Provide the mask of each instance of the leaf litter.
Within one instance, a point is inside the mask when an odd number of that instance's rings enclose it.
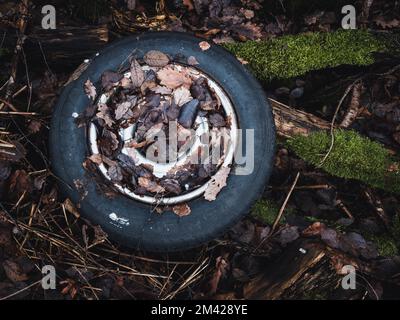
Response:
[[[101,77],[101,93],[97,92],[91,80],[86,81],[84,91],[93,102],[81,116],[86,122],[95,124],[98,134],[99,154],[90,154],[87,159],[94,165],[104,165],[108,176],[112,182],[129,188],[139,195],[146,195],[158,198],[168,197],[186,194],[207,183],[204,198],[213,202],[226,183],[230,171],[229,167],[220,167],[221,159],[217,165],[207,165],[186,163],[177,167],[160,177],[154,174],[153,167],[138,162],[136,151],[146,157],[149,153],[155,155],[166,154],[165,162],[177,160],[168,159],[169,155],[157,142],[165,136],[169,148],[169,142],[175,133],[170,131],[170,122],[175,126],[177,141],[176,152],[190,147],[193,142],[195,131],[198,127],[197,118],[205,119],[211,127],[212,138],[209,152],[211,160],[212,147],[219,146],[222,134],[228,132],[229,120],[221,107],[221,103],[206,79],[192,71],[190,67],[176,64],[167,54],[156,50],[152,50],[144,54],[143,58],[131,57],[129,68],[122,71],[106,70]],[[180,217],[188,216],[192,211],[186,202],[171,206],[170,210]],[[121,141],[120,130],[134,126],[132,139]],[[93,174],[98,174],[95,166],[87,164],[83,166]],[[192,56],[188,58],[189,65],[197,65],[197,59]],[[204,145],[195,156],[206,154]],[[205,42],[200,44],[203,50],[208,50],[209,44]],[[128,155],[120,153],[123,147],[128,148]],[[106,102],[98,97],[103,95],[107,97]],[[223,160],[225,149],[219,157]]]

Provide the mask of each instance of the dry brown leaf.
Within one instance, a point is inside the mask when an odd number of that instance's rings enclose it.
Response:
[[[202,51],[204,51],[208,50],[211,46],[207,41],[203,41],[199,43],[199,47],[200,47]]]
[[[11,260],[5,260],[3,263],[3,268],[8,279],[12,281],[13,282],[19,282],[28,280],[29,278],[23,271],[21,267],[15,262]]]
[[[136,149],[141,148],[145,146],[151,142],[151,141],[144,140],[140,142],[135,141],[137,140],[133,140],[126,144],[127,149],[128,148],[134,148]]]
[[[90,162],[91,161],[95,164],[99,165],[103,163],[102,156],[101,154],[92,154],[89,158]]]
[[[220,256],[216,258],[216,268],[215,272],[213,276],[210,280],[210,290],[209,295],[213,295],[216,293],[220,280],[226,273],[229,267],[229,263],[226,261],[224,257]]]
[[[107,173],[111,180],[115,182],[119,182],[122,181],[123,178],[122,171],[119,165],[117,164],[110,166],[107,171]]]
[[[164,125],[162,122],[161,122],[154,125],[145,132],[144,138],[147,140],[153,140],[154,137],[161,132]]]
[[[106,125],[109,127],[111,127],[114,123],[109,113],[109,109],[107,105],[103,104],[101,104],[98,106],[98,110],[99,112],[95,115],[99,118],[105,121]]]
[[[183,5],[185,5],[189,11],[192,11],[194,8],[193,1],[191,0],[183,0]]]
[[[144,177],[139,177],[138,182],[140,186],[144,188],[148,191],[154,193],[160,193],[165,192],[165,189],[161,186],[152,180]]]
[[[125,115],[132,115],[132,112],[129,112],[132,104],[128,101],[125,101],[117,105],[117,109],[115,111],[115,119],[118,120],[122,119]]]
[[[186,88],[182,86],[173,91],[173,96],[175,103],[179,106],[181,106],[193,99],[192,98],[190,91]]]
[[[67,211],[72,214],[77,218],[81,217],[79,212],[76,208],[75,206],[69,198],[66,198],[64,202],[63,203],[64,206]]]
[[[374,19],[374,20],[376,24],[377,25],[385,29],[388,28],[394,28],[399,26],[400,25],[400,21],[398,19],[386,20],[384,16],[378,16],[378,17]]]
[[[190,56],[187,61],[189,65],[193,66],[195,65],[199,65],[199,63],[195,57],[194,56]]]
[[[239,57],[237,57],[237,58],[241,64],[246,65],[250,63],[248,61],[243,59]]]
[[[132,83],[130,78],[124,77],[120,80],[120,85],[124,88],[128,88],[132,87]]]
[[[250,20],[250,19],[254,18],[255,15],[253,10],[250,10],[246,9],[243,12],[243,16],[244,14],[245,18]]]
[[[38,133],[40,130],[42,126],[41,122],[37,120],[31,120],[31,121],[28,126],[28,130],[32,133]]]
[[[87,96],[93,100],[95,100],[97,93],[96,94],[96,89],[92,82],[88,79],[85,83],[84,85],[84,89]]]
[[[174,213],[180,217],[186,216],[190,214],[191,212],[191,210],[187,203],[182,203],[180,204],[174,205],[172,209]]]
[[[170,67],[166,67],[157,72],[157,76],[160,80],[161,84],[171,89],[175,89],[181,86],[186,86],[184,87],[190,88],[192,81],[189,76],[188,76],[184,70],[180,71],[174,69]]]
[[[212,28],[214,29],[210,29],[203,35],[208,38],[209,38],[209,37],[217,35],[220,31],[221,33],[221,29],[217,28]]]
[[[169,59],[167,55],[159,51],[153,50],[151,50],[145,54],[144,59],[145,63],[152,67],[163,67],[169,64]]]
[[[222,166],[218,172],[212,177],[204,193],[204,198],[209,201],[213,201],[217,198],[216,197],[223,187],[226,186],[226,181],[230,172],[231,168]]]
[[[161,86],[159,85],[155,87],[150,89],[152,91],[155,93],[163,95],[168,95],[172,93],[172,90],[171,89],[166,87],[167,86]]]
[[[306,237],[314,236],[318,236],[321,234],[322,230],[325,230],[326,228],[325,224],[324,224],[320,222],[314,222],[314,223],[306,228],[306,229],[302,231],[302,235]]]
[[[137,61],[136,59],[132,59],[131,64],[131,68],[130,66],[132,84],[135,88],[139,88],[143,83],[145,79],[145,74],[140,65]]]

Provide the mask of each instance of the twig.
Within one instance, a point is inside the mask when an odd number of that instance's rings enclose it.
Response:
[[[331,122],[330,127],[331,142],[328,151],[320,162],[319,167],[321,167],[324,162],[325,162],[332,150],[334,145],[334,126],[338,112],[345,99],[353,87],[360,79],[356,79],[350,86],[348,86],[344,94],[338,104]]]
[[[348,217],[352,220],[354,220],[354,217],[348,209],[340,199],[339,198],[336,202],[336,204]]]
[[[11,103],[6,100],[0,98],[0,102],[6,105],[12,110],[15,112],[18,112],[18,109],[11,104]],[[1,106],[0,109],[1,111]]]
[[[24,86],[14,93],[12,96],[13,99],[19,95],[19,94],[25,90],[26,90],[27,86],[28,85],[24,85]]]
[[[3,297],[0,298],[0,302],[2,300],[6,300],[19,294],[23,292],[40,283],[41,283],[42,280],[38,280],[40,281],[37,281],[29,285],[28,286],[21,289],[16,292],[13,293],[7,296]]]
[[[347,128],[354,122],[356,118],[360,113],[361,108],[360,101],[361,96],[363,89],[362,83],[358,83],[354,85],[351,98],[350,105],[344,117],[339,126],[343,128]]]
[[[0,111],[0,114],[3,115],[13,115],[30,116],[34,116],[38,114],[34,112],[28,112],[12,111]]]
[[[297,172],[297,174],[287,195],[282,205],[270,231],[269,235],[272,235],[274,232],[278,224],[281,219],[288,202],[295,187],[297,183],[300,176],[300,172]]]
[[[386,228],[388,228],[390,224],[390,220],[386,213],[380,200],[374,197],[371,191],[367,189],[365,191],[364,189],[364,194],[366,197],[371,206],[373,206],[375,210],[376,214],[377,214],[384,224]]]

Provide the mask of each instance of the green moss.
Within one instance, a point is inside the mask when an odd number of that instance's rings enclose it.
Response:
[[[277,204],[269,200],[263,199],[259,199],[253,206],[251,213],[253,217],[259,220],[265,224],[267,224],[271,225],[274,223],[277,216],[279,212],[280,208]],[[285,209],[285,213],[282,217],[280,222],[283,223],[285,222],[285,215],[291,215],[293,212],[292,208],[288,207]]]
[[[379,235],[368,233],[363,233],[363,236],[368,240],[373,242],[377,247],[379,254],[384,257],[391,257],[399,254],[400,242],[400,215],[398,214],[394,216],[394,217],[391,225],[388,230],[384,233]]]
[[[286,145],[300,157],[306,161],[316,166],[319,166],[328,173],[342,178],[359,180],[372,186],[396,193],[400,193],[400,173],[398,169],[398,165],[383,146],[364,137],[353,131],[337,130],[334,133],[334,145],[327,159],[321,164],[322,160],[328,151],[331,143],[331,138],[329,133],[325,132],[316,132],[307,137],[302,136],[298,136],[288,140]]]
[[[390,257],[394,256],[398,254],[398,249],[396,244],[392,237],[388,235],[382,235],[380,236],[373,236],[369,239],[376,244],[379,255],[385,257]]]
[[[266,41],[249,41],[242,43],[231,43],[225,44],[225,47],[237,56],[249,62],[249,67],[260,80],[282,79],[295,77],[303,74],[309,71],[338,66],[346,64],[355,65],[368,65],[374,63],[373,52],[385,51],[386,47],[386,42],[377,38],[366,31],[360,30],[340,30],[332,33],[312,33],[286,36]]]

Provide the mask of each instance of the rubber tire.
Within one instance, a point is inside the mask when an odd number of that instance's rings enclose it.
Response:
[[[222,47],[212,44],[210,49],[202,51],[198,45],[202,40],[188,34],[169,32],[150,32],[127,38],[113,43],[97,54],[79,78],[65,87],[58,101],[52,119],[50,134],[50,153],[53,171],[61,179],[60,188],[73,202],[79,203],[82,215],[93,223],[100,225],[110,238],[126,246],[151,251],[175,251],[187,249],[201,245],[221,235],[248,213],[255,200],[259,198],[270,175],[273,162],[275,146],[275,131],[272,111],[262,88],[252,75],[248,72],[238,60]],[[143,204],[121,194],[111,200],[96,190],[94,181],[88,178],[82,165],[88,153],[86,128],[77,128],[72,113],[82,113],[89,103],[83,89],[84,82],[89,79],[93,82],[98,81],[105,70],[116,70],[135,49],[135,56],[141,57],[150,50],[159,50],[173,57],[178,56],[185,60],[193,55],[199,63],[196,67],[210,76],[225,90],[235,107],[241,129],[254,129],[254,172],[249,175],[230,175],[227,184],[218,195],[216,200],[211,202],[202,199],[196,199],[190,202],[191,214],[181,218],[169,211],[162,214],[152,213],[149,205]],[[88,194],[82,199],[73,182],[82,181]],[[109,217],[113,213],[121,219],[119,224]]]

